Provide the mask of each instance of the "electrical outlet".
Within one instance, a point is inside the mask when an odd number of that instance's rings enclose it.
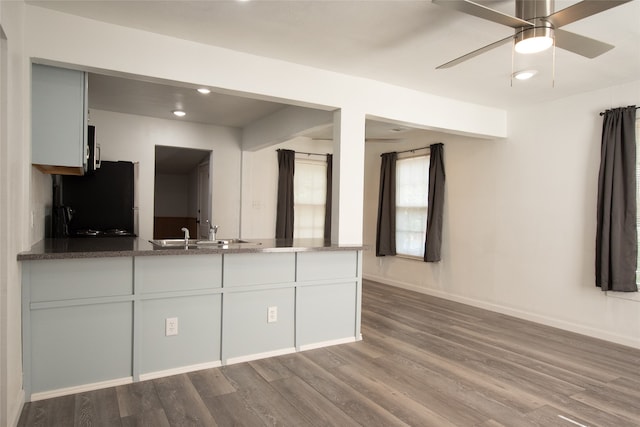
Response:
[[[165,321],[165,336],[173,336],[178,335],[178,320],[177,316],[172,318],[166,318]]]
[[[272,307],[268,307],[268,316],[267,321],[268,323],[272,323],[277,322],[278,313],[278,309],[277,306],[270,306]]]

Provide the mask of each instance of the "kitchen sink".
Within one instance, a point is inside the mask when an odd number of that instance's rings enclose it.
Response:
[[[230,245],[260,245],[261,243],[257,242],[253,242],[245,240],[233,238],[234,239],[205,240],[189,239],[187,244],[185,246],[185,239],[169,239],[149,240],[149,242],[158,247],[165,248],[178,248],[187,246],[191,248],[204,247],[224,247]]]
[[[150,240],[149,242],[156,246],[163,247],[181,247],[185,246],[185,239],[163,239],[159,240]],[[195,246],[197,241],[196,239],[191,239],[187,241],[189,246]]]
[[[198,244],[200,244],[200,242],[205,242],[205,244],[210,242],[221,245],[235,244],[248,243],[253,243],[248,241],[239,239],[220,239],[222,240],[208,241],[199,241]]]

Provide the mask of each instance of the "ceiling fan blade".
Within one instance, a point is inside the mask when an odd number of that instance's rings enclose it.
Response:
[[[547,16],[547,20],[556,28],[566,25],[587,17],[591,16],[609,9],[631,1],[632,0],[584,0],[580,2]]]
[[[560,29],[555,29],[555,38],[556,46],[563,49],[580,55],[589,58],[594,58],[614,48],[613,45]]]
[[[485,46],[455,59],[439,66],[435,69],[441,69],[450,68],[474,57],[493,49],[513,40],[514,36],[510,36],[505,38]]]
[[[507,14],[489,8],[469,0],[432,0],[433,3],[487,20],[514,28],[531,27],[534,25],[529,22]]]

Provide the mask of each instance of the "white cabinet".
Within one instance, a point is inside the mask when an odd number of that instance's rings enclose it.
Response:
[[[32,164],[43,172],[48,173],[75,175],[83,175],[86,169],[87,155],[87,77],[85,72],[37,64],[32,64]]]

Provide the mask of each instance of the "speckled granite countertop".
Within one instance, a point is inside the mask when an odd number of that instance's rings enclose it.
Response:
[[[18,254],[17,260],[22,261],[57,259],[115,257],[128,256],[153,256],[240,253],[324,251],[364,250],[362,245],[344,245],[332,244],[321,239],[297,239],[291,240],[269,239],[247,239],[252,244],[231,244],[223,247],[215,246],[180,248],[160,248],[152,245],[149,241],[133,237],[101,237],[99,238],[69,238],[45,239],[33,245],[31,250]]]

